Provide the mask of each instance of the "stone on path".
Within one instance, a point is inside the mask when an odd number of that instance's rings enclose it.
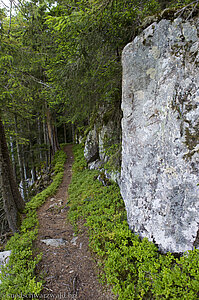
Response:
[[[66,245],[67,241],[62,238],[58,239],[45,239],[40,241],[44,243],[48,246],[58,247],[61,246]]]
[[[73,245],[77,245],[77,242],[76,242],[78,238],[79,237],[76,237],[74,236],[71,241],[71,242]]]

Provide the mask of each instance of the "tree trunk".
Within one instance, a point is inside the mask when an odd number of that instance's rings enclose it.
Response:
[[[71,123],[71,128],[72,140],[74,144],[75,142],[75,128],[74,123]]]
[[[55,127],[53,124],[52,116],[49,108],[47,106],[46,108],[47,125],[48,133],[48,135],[50,143],[52,150],[52,154],[54,155],[56,151],[60,149],[58,142],[57,136],[56,132]]]
[[[66,132],[66,124],[65,123],[63,124],[64,130],[64,143],[66,144],[67,143]]]
[[[17,208],[14,201],[10,185],[8,170],[3,157],[2,148],[0,144],[0,183],[3,200],[3,205],[6,215],[8,221],[9,227],[12,231],[14,233],[18,231],[17,222],[17,212],[18,214]]]
[[[24,145],[22,145],[22,150],[21,148],[22,152],[22,159],[23,163],[24,177],[24,178],[26,182],[28,178],[27,169],[26,161],[25,152]]]
[[[27,198],[27,191],[25,179],[24,172],[23,164],[24,165],[23,159],[21,151],[21,148],[17,140],[16,142],[17,154],[19,167],[21,183],[22,187],[21,185],[22,191],[22,196],[25,201]],[[17,135],[18,133],[17,118],[15,115],[15,129]]]
[[[21,181],[22,187],[22,191],[23,199],[26,200],[27,200],[27,190],[25,178],[24,169],[24,163],[21,151],[21,148],[19,144],[17,142],[17,153],[19,166],[20,172]]]
[[[14,176],[8,149],[6,141],[4,127],[0,116],[0,184],[4,203],[4,207],[9,225],[10,229],[14,232],[18,231],[17,218],[18,212],[21,212],[24,208],[24,202],[22,198],[18,189],[16,181]]]
[[[13,173],[13,174],[16,179],[16,173],[15,162],[14,149],[14,145],[12,137],[10,137],[10,144],[12,159]]]
[[[37,121],[38,131],[38,142],[40,149],[39,153],[40,161],[44,160],[43,159],[41,148],[42,142],[42,132],[40,119],[38,117]]]
[[[35,165],[35,161],[34,150],[32,148],[32,144],[30,140],[30,147],[31,163],[31,170],[32,182],[34,183],[37,179],[37,175]]]

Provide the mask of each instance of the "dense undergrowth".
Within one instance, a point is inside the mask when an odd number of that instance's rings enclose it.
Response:
[[[52,184],[46,189],[31,199],[31,201],[26,204],[25,211],[25,217],[22,222],[20,233],[14,234],[6,245],[6,250],[12,250],[8,265],[3,268],[0,277],[2,281],[0,285],[0,293],[1,299],[18,299],[37,298],[42,288],[42,280],[38,280],[35,275],[35,269],[42,256],[41,253],[36,255],[33,247],[33,243],[37,237],[39,224],[36,210],[44,203],[47,198],[55,193],[62,180],[64,172],[64,165],[66,158],[65,151],[61,150],[56,153],[53,161],[54,171],[54,178]]]
[[[126,218],[126,213],[118,186],[114,183],[108,186],[104,186],[97,179],[98,171],[87,170],[81,146],[75,146],[74,150],[75,158],[75,162],[73,166],[73,173],[72,182],[69,188],[70,206],[69,218],[78,230],[76,223],[78,219],[82,218],[86,220],[85,224],[88,228],[91,249],[99,256],[99,263],[103,268],[102,276],[113,288],[114,293],[118,295],[118,299],[128,300],[137,299],[183,299],[192,300],[199,299],[199,250],[189,251],[179,258],[175,258],[172,254],[168,253],[165,255],[160,254],[156,246],[145,238],[141,240],[134,234],[129,229]]]

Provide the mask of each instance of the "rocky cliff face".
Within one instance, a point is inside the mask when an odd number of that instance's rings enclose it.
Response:
[[[154,23],[144,30],[142,34],[136,37],[133,42],[127,45],[123,52],[123,91],[122,108],[123,112],[122,129],[122,176],[121,191],[126,207],[130,228],[142,237],[146,237],[158,244],[162,251],[180,252],[188,250],[198,246],[197,236],[199,223],[199,90],[199,19],[188,21],[179,18],[173,21],[163,19],[158,23]]]
[[[120,172],[117,170],[120,166],[121,151],[119,147],[121,143],[121,115],[120,105],[114,110],[112,111],[103,109],[100,115],[97,116],[93,128],[88,133],[85,141],[84,156],[88,164],[89,169],[98,169],[102,171],[107,178],[112,180],[118,183],[120,182]],[[109,164],[109,168],[107,168]],[[108,114],[108,116],[105,115]]]

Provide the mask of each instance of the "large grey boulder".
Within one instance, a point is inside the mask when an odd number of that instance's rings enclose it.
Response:
[[[179,18],[173,21],[163,19],[158,23],[154,23],[146,29],[129,44],[124,48],[122,61],[123,65],[123,91],[122,108],[123,112],[122,129],[122,153],[121,192],[126,205],[129,227],[142,237],[146,237],[158,244],[161,251],[182,252],[198,246],[197,237],[199,218],[199,162],[199,42],[197,31],[199,31],[199,20],[184,21]]]

